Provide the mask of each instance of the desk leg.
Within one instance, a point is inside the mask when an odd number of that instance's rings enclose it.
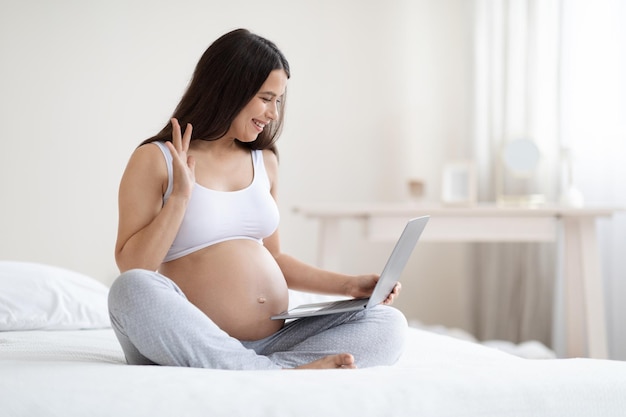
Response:
[[[340,227],[338,219],[324,218],[326,219],[320,219],[319,226],[319,230],[317,256],[317,264],[320,268],[337,271],[339,267],[339,259]]]
[[[582,248],[582,258],[583,280],[586,308],[586,317],[588,352],[590,357],[604,359],[608,358],[607,336],[605,310],[604,295],[604,283],[601,266],[595,223],[595,219],[589,218],[583,218],[579,222]]]
[[[604,305],[603,283],[595,225],[595,218],[564,218],[564,263],[565,317],[567,333],[567,355],[571,357],[579,357],[588,356],[594,358],[608,358],[606,323]]]

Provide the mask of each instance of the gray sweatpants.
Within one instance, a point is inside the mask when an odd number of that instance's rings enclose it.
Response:
[[[407,323],[402,313],[391,307],[382,305],[371,309],[295,320],[287,323],[282,329],[267,338],[256,341],[240,341],[228,335],[188,300],[178,286],[170,279],[156,272],[135,268],[120,275],[111,287],[109,295],[109,310],[112,326],[119,340],[129,364],[151,364],[222,369],[239,369],[243,370],[291,368],[308,363],[328,355],[346,352],[352,354],[358,367],[390,365],[396,362],[403,350],[406,335]]]

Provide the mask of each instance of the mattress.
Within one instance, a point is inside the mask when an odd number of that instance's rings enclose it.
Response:
[[[127,365],[109,321],[107,306],[108,287],[87,276],[55,266],[0,260],[0,417],[60,416],[65,417],[131,416],[135,417],[208,416],[296,416],[300,417],[371,416],[422,416],[435,417],[468,416],[528,417],[562,416],[626,417],[626,362],[588,359],[525,359],[495,348],[422,329],[410,328],[405,353],[394,366],[347,370],[306,370],[232,371],[176,367]],[[292,293],[290,301],[298,304],[304,301],[302,294]]]
[[[422,330],[411,328],[405,353],[395,366],[347,370],[232,371],[154,366],[127,366],[113,331],[109,328],[86,330],[39,330],[0,332],[0,408],[2,416],[216,416],[531,416],[626,416],[626,362],[586,359],[563,359],[533,360],[520,358],[489,347]]]

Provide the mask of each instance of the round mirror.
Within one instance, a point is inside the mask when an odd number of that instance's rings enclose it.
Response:
[[[536,144],[531,140],[522,138],[513,140],[506,144],[503,151],[503,160],[505,167],[517,176],[526,176],[532,174],[538,166],[540,158],[540,151]]]

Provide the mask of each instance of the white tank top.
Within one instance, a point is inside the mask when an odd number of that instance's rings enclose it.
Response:
[[[253,180],[249,186],[240,190],[229,192],[217,191],[206,188],[196,183],[186,210],[185,215],[176,237],[164,260],[166,262],[179,258],[204,248],[224,241],[236,239],[248,239],[255,240],[262,244],[262,239],[270,235],[277,229],[279,222],[279,214],[277,205],[270,193],[270,182],[264,165],[263,154],[261,150],[252,150],[251,154],[254,173]],[[168,186],[163,198],[164,205],[171,193],[173,180],[172,155],[164,142],[152,142],[158,145],[165,157],[168,171]]]

